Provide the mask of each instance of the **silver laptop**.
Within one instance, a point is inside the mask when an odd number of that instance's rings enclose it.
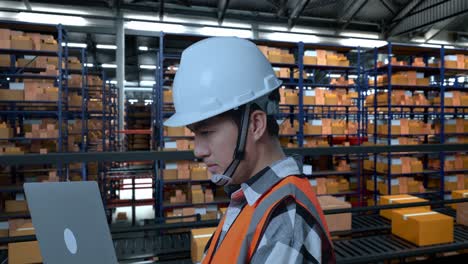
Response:
[[[87,182],[58,182],[36,183],[24,183],[24,189],[44,264],[100,263],[118,263],[112,241],[97,183],[91,181]]]

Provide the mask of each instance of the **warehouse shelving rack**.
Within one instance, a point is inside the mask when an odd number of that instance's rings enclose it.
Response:
[[[374,144],[381,143],[376,140],[380,137],[386,145],[392,145],[392,136],[407,137],[411,136],[420,138],[424,137],[423,144],[429,144],[433,142],[446,143],[445,138],[452,135],[444,132],[444,124],[448,115],[447,108],[457,113],[452,116],[462,116],[465,120],[466,112],[466,106],[444,106],[444,96],[446,91],[451,90],[463,91],[467,85],[456,83],[447,87],[448,77],[458,74],[468,74],[468,69],[447,69],[444,62],[445,54],[468,54],[467,50],[457,49],[446,49],[443,45],[441,48],[423,47],[407,44],[394,44],[388,41],[387,45],[371,50],[373,56],[371,69],[366,71],[366,78],[372,78],[373,83],[367,91],[374,94],[373,105],[367,108],[373,109],[368,120],[374,120],[374,129],[371,134]],[[377,155],[374,155],[372,172],[373,182],[373,195],[374,201],[378,201],[377,175],[384,175],[386,182],[388,194],[391,194],[391,183],[392,177],[401,177],[419,175],[423,175],[423,185],[426,190],[428,186],[428,179],[435,176],[441,181],[439,190],[411,193],[424,196],[436,194],[440,197],[451,192],[446,192],[444,186],[444,164],[446,153],[442,150],[438,155],[440,162],[440,169],[428,168],[428,154],[423,154],[423,171],[417,172],[396,174],[391,172],[391,157],[396,156],[402,156],[409,153],[392,154],[386,155],[388,173],[377,173]],[[440,132],[432,134],[428,133],[418,134],[399,135],[392,134],[391,127],[393,118],[407,118],[411,120],[422,120],[426,125],[429,121],[440,120]],[[425,105],[401,105],[392,102],[392,90],[403,90],[411,92],[420,91],[429,99],[432,93],[439,94],[441,101],[440,105],[431,104]],[[429,85],[392,85],[392,74],[400,71],[414,71],[423,73],[425,77],[430,76],[434,78]],[[422,57],[426,66],[392,65],[392,57],[405,56],[411,65],[415,57]],[[387,120],[387,133],[381,134],[377,133],[378,120]],[[378,92],[387,92],[387,103],[378,103]],[[435,58],[439,57],[440,63],[439,67],[429,66],[429,57]],[[386,55],[387,64],[378,66],[378,54]],[[380,73],[387,77],[387,84],[378,84],[377,77]],[[457,136],[467,135],[463,134],[451,134]],[[459,170],[455,172],[465,172],[468,170]],[[366,79],[365,86],[369,85]]]
[[[353,135],[342,135],[341,140],[353,140],[357,145],[363,142],[364,120],[366,116],[361,109],[363,98],[361,86],[362,72],[360,57],[361,51],[360,47],[345,47],[304,43],[279,42],[263,40],[255,40],[255,44],[279,48],[288,49],[290,53],[295,54],[296,59],[295,63],[271,63],[274,68],[290,68],[290,78],[280,78],[283,82],[283,86],[290,89],[298,89],[299,105],[293,105],[281,104],[280,109],[284,111],[278,115],[279,119],[293,120],[295,118],[299,120],[299,129],[297,133],[292,135],[280,135],[280,138],[296,138],[299,147],[303,146],[305,136],[324,136],[322,135],[310,135],[304,134],[304,123],[307,118],[312,118],[319,114],[307,113],[307,109],[321,109],[321,116],[338,117],[354,112],[354,120],[358,125],[357,133]],[[180,60],[180,52],[176,51],[171,53],[165,51],[171,49],[166,43],[184,38],[191,43],[206,37],[189,35],[167,34],[161,32],[159,36],[159,48],[157,52],[157,63],[153,96],[154,107],[152,111],[154,117],[153,122],[153,150],[163,150],[165,140],[162,122],[174,112],[172,103],[163,102],[163,92],[172,82],[175,73],[166,71],[167,67]],[[348,90],[355,89],[358,95],[353,101],[354,105],[346,106],[339,106],[343,111],[331,110],[337,106],[319,105],[303,105],[303,95],[307,87],[325,87],[329,89],[340,88]],[[349,67],[322,65],[304,65],[303,58],[305,49],[325,49],[356,54],[356,65]],[[193,183],[200,184],[209,183],[209,180],[200,181],[186,180],[163,180],[162,176],[164,164],[160,162],[154,165],[157,178],[155,208],[159,208],[156,215],[163,218],[164,209],[193,206],[191,203],[169,205],[164,203],[164,187],[169,184],[189,184]],[[344,176],[356,175],[358,190],[350,192],[338,193],[338,195],[361,196],[361,167],[360,156],[356,160],[356,171],[334,171],[330,164],[326,171],[318,171],[308,176],[312,178],[322,176],[340,175]],[[313,77],[323,73],[323,77],[338,72],[347,77],[351,74],[356,75],[356,82],[354,86],[332,85],[322,82],[316,78],[306,78],[302,75],[311,70]],[[172,140],[193,138],[188,136],[170,137]],[[326,136],[331,146],[335,140],[333,136]],[[228,201],[222,199],[214,202],[223,204]],[[294,77],[294,71],[299,72],[298,79]],[[354,107],[358,108],[353,111],[349,110]],[[349,156],[344,157],[349,161]]]
[[[66,151],[66,144],[63,143],[67,136],[67,130],[61,126],[66,123],[67,117],[66,107],[67,81],[68,72],[67,65],[63,67],[61,62],[57,66],[57,75],[45,75],[37,74],[47,69],[34,67],[16,67],[15,63],[18,56],[46,56],[57,57],[59,62],[63,59],[67,60],[68,54],[68,47],[62,47],[62,43],[67,42],[67,31],[60,24],[56,26],[42,25],[33,25],[28,23],[18,22],[1,22],[0,27],[17,30],[22,30],[28,33],[33,32],[40,33],[55,34],[57,38],[57,50],[29,50],[7,49],[0,49],[0,54],[10,55],[10,67],[1,67],[2,71],[0,78],[6,79],[6,82],[13,80],[33,79],[40,80],[49,80],[54,82],[58,88],[58,100],[54,101],[1,101],[2,108],[0,114],[14,129],[18,125],[20,130],[13,129],[14,137],[2,140],[10,142],[21,143],[36,141],[46,141],[55,142],[56,148],[58,152]],[[49,118],[57,120],[58,137],[49,138],[26,138],[24,128],[24,118]],[[29,170],[10,166],[11,183],[17,185],[17,177],[21,181],[25,181],[25,175],[31,173],[46,173],[54,169],[42,167],[43,168]],[[22,188],[10,188],[1,188],[2,191],[17,193],[22,192]],[[65,177],[62,164],[58,164],[57,169],[57,175],[61,178]]]

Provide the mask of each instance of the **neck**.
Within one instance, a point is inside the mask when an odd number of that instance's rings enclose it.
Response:
[[[263,142],[259,147],[256,152],[256,156],[258,157],[257,162],[254,164],[251,175],[250,174],[249,178],[255,175],[260,171],[266,167],[279,160],[285,158],[285,155],[279,142],[277,139],[272,139],[267,142]]]

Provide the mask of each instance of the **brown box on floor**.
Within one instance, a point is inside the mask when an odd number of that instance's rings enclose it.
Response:
[[[9,225],[9,236],[12,237],[21,236],[34,235],[35,233],[34,226],[33,228],[32,221],[29,219],[13,219],[8,221]]]
[[[206,245],[215,231],[217,229],[212,227],[210,228],[192,229],[191,232],[191,254],[192,262],[195,263],[201,262],[204,252]]]
[[[453,218],[449,216],[428,210],[419,208],[406,208],[402,209],[397,209],[392,212],[392,233],[419,246],[425,246],[453,242],[454,232],[454,227]]]
[[[325,215],[328,227],[330,232],[337,231],[351,230],[351,222],[352,218],[351,213],[344,213],[342,214],[335,214]],[[347,202],[344,202],[332,196],[319,196],[317,198],[321,206],[322,210],[337,209],[347,208],[351,208],[351,204]]]
[[[9,243],[8,246],[8,263],[13,264],[38,263],[42,263],[42,257],[40,252],[39,243],[36,241],[29,241],[31,242]]]
[[[457,204],[456,211],[456,223],[459,224],[463,225],[468,226],[468,202],[464,202],[466,203],[461,203]]]

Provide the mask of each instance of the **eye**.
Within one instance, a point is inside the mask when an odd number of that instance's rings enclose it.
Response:
[[[206,136],[214,132],[209,130],[203,130],[205,131],[201,131],[197,133],[202,136]]]

